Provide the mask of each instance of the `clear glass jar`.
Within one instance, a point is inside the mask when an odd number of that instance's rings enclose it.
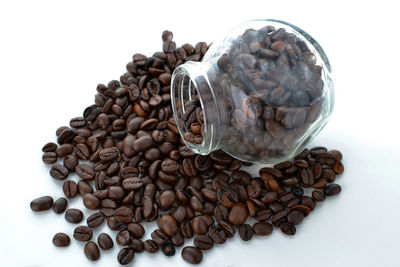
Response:
[[[213,151],[220,149],[240,160],[257,163],[273,163],[285,160],[300,152],[321,130],[326,124],[333,110],[334,102],[334,92],[329,61],[319,44],[306,32],[287,22],[267,19],[249,21],[240,25],[231,31],[222,41],[213,43],[201,62],[187,62],[175,69],[172,77],[171,94],[174,117],[181,136],[188,147],[198,154],[208,154]]]

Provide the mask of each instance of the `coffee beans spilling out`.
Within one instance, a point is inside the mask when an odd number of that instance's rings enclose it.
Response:
[[[233,155],[249,161],[272,161],[286,155],[290,155],[297,147],[307,131],[320,116],[325,98],[323,94],[324,86],[321,63],[317,61],[317,57],[307,44],[299,37],[283,28],[275,28],[271,26],[267,26],[258,30],[248,29],[238,36],[232,37],[231,42],[224,47],[220,54],[216,53],[217,60],[213,69],[208,73],[213,92],[204,91],[201,96],[204,103],[219,101],[220,111],[202,112],[197,91],[192,93],[197,96],[188,99],[185,103],[179,123],[184,131],[184,140],[196,144],[201,144],[205,134],[203,125],[204,119],[208,121],[219,121],[218,135],[222,137],[223,147]],[[214,62],[211,58],[210,64]],[[188,83],[187,88],[192,85]],[[207,114],[207,118],[202,117]]]
[[[120,77],[120,81],[113,80],[106,85],[98,85],[95,103],[84,110],[83,117],[71,118],[70,127],[64,126],[56,130],[58,144],[48,143],[43,148],[43,163],[54,164],[49,173],[55,180],[65,180],[62,189],[66,198],[60,198],[53,203],[53,197],[46,196],[35,199],[30,203],[32,211],[42,211],[52,208],[57,213],[65,213],[65,219],[69,222],[79,224],[84,218],[82,211],[71,207],[67,211],[68,199],[81,196],[85,207],[96,212],[86,218],[86,225],[77,225],[72,236],[79,242],[86,242],[84,253],[90,261],[100,258],[100,248],[107,251],[115,246],[112,239],[106,232],[93,239],[93,229],[106,222],[110,229],[116,231],[116,243],[122,247],[117,256],[118,262],[122,265],[130,264],[137,252],[157,253],[160,249],[166,256],[174,256],[176,247],[183,246],[186,239],[194,237],[194,246],[186,246],[181,253],[184,260],[194,264],[201,263],[203,252],[225,242],[238,231],[241,238],[247,242],[255,235],[271,235],[274,226],[280,228],[283,233],[293,235],[296,231],[296,227],[316,206],[316,202],[339,193],[341,189],[339,185],[333,183],[337,175],[343,172],[341,152],[320,147],[304,151],[293,160],[260,169],[258,177],[253,177],[241,168],[245,163],[233,158],[221,151],[215,151],[207,156],[195,154],[185,146],[177,130],[170,106],[170,77],[175,67],[189,60],[200,61],[208,48],[202,41],[195,46],[186,44],[178,49],[172,39],[172,32],[165,31],[162,36],[164,42],[162,51],[149,57],[139,54],[133,55],[133,61],[127,64],[127,72]],[[141,241],[144,234],[142,223],[156,221],[158,226],[151,234],[151,239]],[[59,233],[54,236],[53,243],[57,246],[68,246],[71,240],[67,234]],[[197,139],[201,132],[196,128],[202,114],[195,106],[196,122],[190,122]],[[75,173],[80,179],[78,184],[67,178]],[[249,216],[258,221],[252,226],[245,223]],[[312,196],[307,196],[302,188],[313,188]]]

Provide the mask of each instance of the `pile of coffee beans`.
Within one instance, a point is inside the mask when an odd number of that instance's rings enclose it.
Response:
[[[127,72],[107,85],[98,84],[94,104],[84,109],[83,116],[71,119],[70,126],[63,126],[56,130],[57,143],[48,143],[43,148],[43,163],[52,164],[50,172],[52,178],[63,181],[62,190],[65,196],[54,201],[51,196],[39,197],[30,203],[31,209],[36,212],[52,209],[58,214],[64,213],[67,221],[77,225],[72,236],[77,242],[85,242],[84,253],[89,260],[99,260],[101,250],[113,249],[114,241],[107,233],[102,233],[96,238],[93,234],[93,229],[105,223],[116,233],[116,242],[121,248],[117,256],[118,262],[123,265],[131,263],[136,253],[157,253],[160,249],[166,256],[174,256],[176,247],[184,245],[186,239],[194,237],[194,246],[186,246],[182,251],[182,259],[197,265],[203,259],[203,251],[208,250],[234,236],[238,228],[241,239],[248,241],[255,235],[265,236],[272,233],[272,225],[280,228],[284,234],[293,235],[296,231],[296,227],[315,207],[317,202],[339,193],[342,187],[334,183],[336,175],[343,173],[342,156],[340,152],[320,147],[304,151],[293,161],[282,162],[271,168],[261,168],[259,177],[253,177],[241,168],[245,163],[233,158],[222,151],[215,151],[206,156],[195,154],[185,146],[177,131],[170,104],[170,84],[171,74],[175,67],[189,60],[200,61],[208,48],[205,42],[200,42],[194,47],[188,43],[177,49],[169,30],[162,33],[163,51],[149,57],[139,54],[133,55],[133,61],[127,64]],[[80,225],[86,217],[81,210],[68,207],[68,200],[80,195],[85,207],[96,212],[86,218],[86,225]],[[64,233],[56,233],[53,239],[54,246],[64,247],[70,245],[70,237]],[[145,232],[142,223],[156,221],[158,226],[151,234],[151,239],[142,240]],[[245,222],[249,216],[259,221],[251,226]],[[311,196],[307,196],[302,188],[313,188]],[[80,178],[78,183],[67,178],[74,174]]]
[[[216,68],[211,68],[209,75],[215,82],[211,81],[214,96],[222,96],[217,101],[225,103],[219,105],[224,109],[219,112],[204,112],[209,116],[220,116],[220,125],[218,131],[223,139],[223,146],[230,154],[249,161],[274,161],[285,155],[289,155],[298,146],[300,141],[311,126],[320,117],[323,104],[325,99],[323,95],[324,83],[322,79],[322,67],[317,64],[317,58],[304,41],[293,33],[289,33],[283,28],[276,29],[272,26],[267,26],[258,30],[248,29],[225,46],[218,57],[210,57],[210,61],[215,59]],[[199,102],[196,98],[185,103],[185,110],[180,117],[180,122],[185,133],[184,137],[186,141],[197,144],[202,142],[201,133],[203,119],[199,114],[203,115],[200,106]],[[215,101],[212,97],[203,92],[203,101]],[[218,118],[206,118],[212,122]]]

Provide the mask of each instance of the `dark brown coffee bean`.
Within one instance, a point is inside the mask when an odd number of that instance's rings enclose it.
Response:
[[[332,168],[336,174],[342,174],[344,171],[344,167],[342,163],[340,163],[342,162],[337,160],[333,165]]]
[[[239,226],[243,224],[246,220],[248,215],[248,211],[246,207],[243,203],[239,202],[240,203],[236,203],[232,208],[229,215],[229,221],[232,225]]]
[[[295,235],[296,231],[296,227],[292,224],[287,222],[284,222],[280,224],[280,228],[283,233],[287,235]]]
[[[56,165],[53,165],[50,171],[50,174],[54,179],[59,180],[63,180],[67,178],[69,173],[68,169],[63,166],[59,164],[54,164]]]
[[[54,203],[52,207],[54,212],[58,214],[60,214],[64,212],[65,211],[68,204],[68,200],[62,197],[58,199],[54,202]]]
[[[83,196],[83,203],[85,207],[91,210],[97,210],[99,206],[100,202],[100,200],[92,194],[88,193]]]
[[[54,142],[50,142],[46,144],[45,144],[42,149],[42,152],[46,153],[47,152],[55,152],[57,148],[57,144],[53,143]]]
[[[273,229],[272,225],[270,223],[264,222],[258,222],[254,224],[253,227],[254,234],[262,236],[270,235],[272,233]]]
[[[132,239],[129,245],[129,247],[133,249],[134,251],[139,253],[144,251],[144,246],[143,241],[142,241],[138,239]]]
[[[75,169],[75,171],[79,177],[87,181],[93,180],[95,176],[95,172],[92,166],[91,166],[87,164],[78,164]]]
[[[298,225],[299,224],[303,221],[304,217],[304,213],[300,211],[296,210],[292,210],[294,211],[290,211],[287,216],[287,221],[292,224],[294,225]]]
[[[125,223],[131,223],[133,219],[133,212],[130,208],[126,207],[121,207],[117,209],[116,208],[115,214],[115,218],[118,222]]]
[[[74,136],[74,132],[70,129],[68,127],[61,131],[57,138],[57,142],[62,145],[62,144],[71,142]]]
[[[94,228],[101,225],[102,224],[104,220],[104,216],[100,213],[95,213],[91,215],[87,218],[87,225],[92,228]]]
[[[132,238],[129,231],[127,230],[122,230],[117,234],[116,238],[116,242],[121,246],[125,246],[131,243]]]
[[[36,212],[43,211],[50,209],[53,205],[53,198],[49,196],[44,196],[35,199],[31,201],[30,206],[31,210]]]
[[[77,185],[78,185],[78,190],[79,194],[83,197],[84,195],[89,193],[93,193],[93,189],[89,183],[83,180],[80,180]]]
[[[63,183],[63,189],[64,195],[68,198],[74,198],[77,194],[78,192],[78,188],[76,182],[72,180],[68,180]]]
[[[201,235],[206,234],[208,230],[208,226],[206,222],[202,217],[198,216],[194,218],[191,223],[191,226],[193,230],[193,232],[199,235]]]
[[[190,246],[186,246],[182,251],[182,258],[186,261],[192,264],[199,264],[202,260],[203,254],[201,250],[195,247]]]
[[[143,237],[145,231],[142,225],[138,223],[129,223],[127,228],[128,230],[134,238],[139,238]]]
[[[89,241],[89,242],[85,244],[84,251],[84,252],[86,256],[89,260],[94,261],[98,260],[100,257],[100,251],[98,247],[95,242],[91,241]]]
[[[45,152],[42,157],[42,161],[47,164],[52,164],[56,163],[58,158],[57,159],[57,154],[54,152]]]
[[[151,233],[151,237],[157,244],[161,245],[165,244],[168,240],[168,235],[161,230],[160,229],[156,229]],[[182,233],[183,234],[184,234],[183,230]]]
[[[312,198],[316,201],[324,201],[326,197],[325,197],[324,193],[318,190],[313,190],[312,193]]]
[[[238,196],[236,192],[230,187],[229,186],[225,186],[219,189],[218,189],[217,193],[218,201],[223,205],[226,207],[233,207],[238,200]]]
[[[171,237],[175,235],[176,234],[178,230],[178,226],[175,220],[172,216],[168,215],[162,215],[158,223],[161,230],[169,236]]]
[[[199,249],[202,250],[208,250],[213,248],[214,244],[214,243],[211,238],[206,235],[196,235],[194,239],[194,246]]]
[[[134,250],[131,248],[127,247],[120,250],[117,256],[117,261],[118,259],[119,264],[123,265],[127,265],[127,264],[131,263],[134,258],[135,254]]]
[[[163,255],[169,256],[173,256],[175,253],[175,248],[172,243],[169,243],[169,242],[165,244],[161,247],[163,253],[165,254]]]
[[[73,151],[73,146],[70,144],[63,144],[59,146],[56,150],[56,154],[60,157],[64,157],[72,153]]]
[[[157,252],[159,249],[158,245],[157,244],[157,243],[150,239],[144,242],[144,248],[147,252],[152,254]]]
[[[213,225],[209,228],[208,235],[211,239],[212,239],[214,243],[218,244],[222,244],[226,242],[227,237],[226,234],[221,226],[217,225]]]
[[[122,181],[122,186],[125,190],[132,191],[130,190],[135,190],[143,186],[143,183],[141,179],[136,177],[131,177],[133,178],[128,178]]]
[[[333,196],[339,194],[341,191],[342,190],[340,185],[334,183],[332,184],[327,185],[324,189],[324,194],[327,196]]]
[[[89,241],[92,238],[93,234],[92,230],[88,227],[84,226],[79,226],[75,228],[73,236],[76,240],[83,242]]]
[[[254,232],[252,226],[248,224],[244,224],[239,227],[239,234],[242,240],[244,241],[248,241],[252,239]]]
[[[98,241],[99,246],[104,250],[108,250],[112,248],[114,245],[112,238],[106,233],[101,233],[98,237],[97,241]]]
[[[79,163],[78,159],[74,156],[73,155],[69,155],[65,157],[63,161],[64,167],[65,167],[70,171],[74,171],[76,167]]]
[[[69,246],[70,242],[70,238],[67,234],[63,233],[57,233],[53,238],[53,240],[52,241],[55,246],[60,247],[65,247]]]
[[[81,222],[83,218],[83,214],[81,210],[70,208],[72,209],[68,209],[65,214],[65,218],[68,222],[73,223],[79,223]]]

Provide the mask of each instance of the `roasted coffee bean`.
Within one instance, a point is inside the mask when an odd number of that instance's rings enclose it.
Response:
[[[211,239],[212,239],[214,243],[219,244],[224,244],[227,238],[226,234],[222,228],[222,227],[217,225],[213,225],[209,228],[208,235]]]
[[[65,167],[70,171],[74,171],[76,167],[79,163],[78,159],[73,155],[69,155],[65,157],[63,161],[64,167]]]
[[[133,249],[128,247],[121,249],[118,254],[117,257],[118,262],[122,265],[126,265],[130,263],[134,259],[135,253]]]
[[[88,217],[86,221],[88,226],[92,228],[94,228],[101,225],[103,223],[104,219],[104,218],[103,214],[99,213],[94,213]]]
[[[131,243],[132,238],[129,231],[127,230],[123,230],[119,232],[118,233],[116,237],[116,242],[121,246],[125,246]]]
[[[193,232],[199,235],[201,235],[206,234],[208,230],[208,226],[206,222],[203,218],[203,217],[198,216],[192,219],[191,225]]]
[[[157,243],[150,239],[144,242],[144,248],[147,252],[152,254],[157,252],[159,249],[158,245],[157,244]]]
[[[248,241],[252,239],[254,232],[252,226],[248,224],[244,224],[239,227],[239,234],[242,240],[244,241]]]
[[[303,221],[304,217],[304,213],[300,211],[296,210],[293,210],[289,212],[287,216],[287,221],[292,224],[294,225],[298,225],[299,224]]]
[[[323,191],[326,196],[333,196],[339,194],[341,191],[342,190],[340,185],[333,183],[334,184],[330,184],[325,187]]]
[[[131,223],[133,219],[133,213],[132,209],[131,209],[127,207],[121,207],[117,209],[116,208],[115,214],[115,218],[118,222],[125,223]]]
[[[296,231],[296,227],[292,224],[288,222],[284,222],[280,224],[280,228],[283,233],[287,235],[295,235]]]
[[[89,241],[92,238],[93,234],[92,230],[88,227],[84,226],[79,226],[75,228],[73,236],[76,240],[83,242]]]
[[[254,224],[252,228],[253,228],[254,234],[262,236],[270,235],[272,233],[273,229],[272,225],[270,223],[266,222],[258,222]]]
[[[69,246],[70,242],[70,238],[67,234],[63,233],[57,233],[53,238],[53,240],[52,241],[55,246],[60,247],[65,247]]]
[[[192,264],[199,264],[202,260],[203,254],[201,250],[195,247],[191,246],[186,246],[182,251],[182,258],[186,261]]]
[[[79,177],[87,181],[93,180],[95,176],[95,172],[92,166],[91,166],[87,164],[78,164],[75,169],[75,171]]]
[[[68,169],[63,166],[59,164],[54,164],[56,165],[53,165],[50,171],[50,174],[54,179],[59,180],[65,180],[68,176],[69,172]]]
[[[112,238],[106,233],[101,233],[98,237],[97,241],[98,241],[99,246],[104,250],[108,250],[112,248],[114,245]]]
[[[79,194],[83,197],[86,194],[91,193],[91,194],[93,193],[93,189],[90,184],[86,181],[82,180],[80,180],[77,185],[78,186],[78,190]]]
[[[129,223],[127,228],[128,230],[134,238],[139,238],[143,237],[145,231],[142,225],[138,223]]]
[[[163,255],[169,256],[173,256],[175,253],[175,248],[172,244],[168,242],[163,245],[162,246],[162,252],[165,254]]]
[[[178,230],[178,226],[175,220],[172,216],[168,215],[162,215],[158,223],[161,230],[169,236],[171,237],[175,235],[176,234]]]
[[[243,224],[246,220],[248,215],[248,211],[246,207],[243,203],[239,202],[241,203],[236,203],[232,208],[229,214],[229,221],[232,225],[239,226]]]
[[[196,235],[194,239],[194,243],[195,247],[201,250],[208,250],[212,248],[213,248],[214,244],[213,240],[208,236],[206,235]]]
[[[302,197],[304,193],[304,189],[299,186],[295,186],[291,188],[291,191],[295,197]]]
[[[78,192],[78,188],[76,182],[72,180],[68,180],[63,183],[63,189],[64,195],[68,198],[74,198],[77,194]]]
[[[218,189],[217,193],[218,201],[223,205],[226,207],[233,207],[238,200],[238,196],[236,192],[230,187],[229,186],[225,186],[219,189]]]
[[[313,190],[312,193],[312,198],[316,201],[324,201],[326,197],[325,197],[324,193],[318,190]]]
[[[56,154],[60,157],[64,157],[72,153],[73,151],[73,146],[70,144],[63,144],[59,146],[56,150]]]
[[[99,206],[100,202],[100,200],[92,194],[88,193],[83,196],[83,203],[85,207],[91,210],[97,210]]]
[[[65,214],[65,218],[68,222],[73,223],[79,223],[81,222],[83,218],[83,214],[81,210],[70,208],[72,209],[68,209]]]
[[[141,251],[142,253],[144,249],[144,245],[142,241],[138,239],[132,239],[129,245],[129,247],[133,249],[134,251],[140,253]]]
[[[42,152],[46,153],[47,152],[55,152],[55,151],[57,148],[57,144],[53,143],[54,142],[50,142],[46,144],[45,144],[42,149]]]
[[[155,229],[151,234],[151,238],[158,244],[161,245],[165,244],[168,240],[168,235],[163,232],[163,231],[159,229]],[[183,231],[182,233],[184,233]]]
[[[50,209],[53,205],[53,198],[49,196],[44,196],[35,199],[31,201],[30,206],[31,210],[36,212],[43,211]]]
[[[95,242],[91,241],[90,241],[85,245],[84,250],[84,252],[86,256],[89,260],[94,261],[98,260],[100,257],[100,251],[98,247]]]
[[[53,211],[58,214],[60,214],[64,212],[65,211],[68,204],[68,200],[62,197],[58,199],[54,202],[54,203],[52,207]]]
[[[57,159],[57,154],[54,152],[45,152],[42,157],[43,162],[47,164],[52,164],[56,163],[58,158]]]

